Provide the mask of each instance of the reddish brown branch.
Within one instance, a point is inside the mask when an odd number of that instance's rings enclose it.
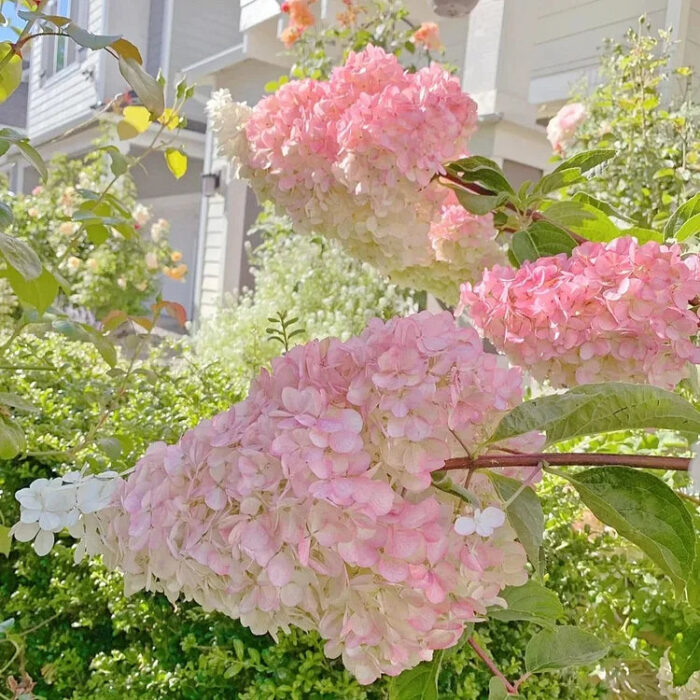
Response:
[[[502,467],[532,467],[544,463],[553,466],[605,466],[639,468],[666,470],[688,471],[690,458],[628,454],[544,453],[535,454],[503,455],[487,455],[472,459],[468,457],[448,459],[445,463],[444,470],[495,468]]]
[[[471,635],[467,641],[477,655],[488,667],[492,673],[502,681],[509,694],[513,695],[517,694],[517,689],[504,675],[500,670],[493,659],[488,654],[475,640]]]

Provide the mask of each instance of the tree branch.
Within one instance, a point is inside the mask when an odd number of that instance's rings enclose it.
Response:
[[[605,466],[639,468],[664,470],[687,471],[690,463],[690,458],[628,454],[578,453],[536,453],[516,455],[488,455],[475,458],[462,457],[449,459],[445,461],[444,471],[463,469],[473,470],[477,469],[507,467],[532,467],[544,463],[553,466]]]

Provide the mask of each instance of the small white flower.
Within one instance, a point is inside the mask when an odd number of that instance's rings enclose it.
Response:
[[[457,519],[454,526],[455,532],[464,536],[470,535],[476,533],[483,537],[487,537],[493,534],[494,530],[500,527],[505,523],[506,517],[503,511],[493,506],[490,506],[482,511],[478,509],[475,510],[473,516],[462,516]]]

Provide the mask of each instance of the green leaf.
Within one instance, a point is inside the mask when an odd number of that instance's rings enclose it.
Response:
[[[511,240],[511,250],[519,265],[528,260],[536,260],[542,257],[553,256],[564,252],[568,256],[577,245],[576,241],[567,233],[553,224],[543,221],[538,221],[533,223],[525,230],[517,232]]]
[[[0,229],[6,229],[12,224],[13,220],[13,214],[11,208],[3,202],[0,202]]]
[[[92,50],[98,50],[103,49],[111,45],[122,36],[116,35],[111,36],[94,34],[80,27],[71,21],[65,27],[63,31],[79,45]]]
[[[471,156],[448,164],[445,169],[451,174],[457,176],[463,183],[474,183],[482,185],[496,194],[505,193],[516,194],[500,167],[494,161],[482,156]]]
[[[607,215],[592,205],[576,200],[567,200],[565,201],[545,201],[541,205],[546,217],[550,222],[572,231],[589,240],[600,242],[608,242],[622,235],[622,231],[617,227]]]
[[[22,75],[22,59],[20,55],[15,52],[10,42],[2,42],[0,45],[0,61],[2,61],[10,54],[12,55],[0,71],[0,103],[5,101],[14,93],[21,83]]]
[[[41,275],[42,269],[42,265],[38,256],[30,246],[20,239],[8,235],[0,232],[0,256],[5,259],[8,265],[20,274],[27,282],[36,279]]]
[[[514,587],[508,587],[502,591],[500,595],[507,603],[507,609],[496,606],[489,608],[488,617],[506,622],[523,620],[547,627],[553,626],[556,620],[564,614],[564,610],[556,594],[533,580],[529,580],[525,585]]]
[[[600,467],[573,474],[559,473],[576,488],[582,500],[598,519],[615,529],[619,535],[634,543],[666,573],[671,577],[678,590],[682,590],[691,572],[695,553],[695,532],[692,519],[680,498],[660,479],[646,472],[624,467]]]
[[[152,76],[145,72],[135,58],[126,58],[119,56],[119,71],[127,82],[134,90],[144,105],[157,119],[163,112],[165,107],[165,101],[163,88]]]
[[[683,241],[690,237],[700,233],[700,213],[699,213],[692,216],[685,221],[676,232],[675,237],[677,241]]]
[[[8,557],[10,552],[11,547],[11,543],[10,528],[1,524],[0,525],[0,553]]]
[[[102,438],[97,441],[99,447],[111,460],[115,460],[119,458],[123,450],[121,442],[118,438],[111,437]]]
[[[21,10],[16,13],[19,17],[28,21],[33,21],[39,19],[49,22],[60,28],[70,23],[71,19],[68,17],[52,14],[46,14],[39,12],[32,12],[24,10]]]
[[[612,158],[616,155],[615,149],[595,149],[576,154],[562,162],[558,166],[553,172],[555,173],[571,169],[578,169],[581,173],[585,173]]]
[[[30,144],[27,139],[15,142],[15,144],[23,154],[25,158],[37,171],[45,182],[48,177],[48,169],[43,159],[40,155]]]
[[[486,214],[500,206],[507,201],[507,195],[477,195],[458,188],[453,188],[461,205],[466,209],[471,212],[478,215],[482,215]]]
[[[38,408],[17,394],[12,393],[0,392],[0,405],[8,406],[22,411],[31,412],[35,412],[39,410]]]
[[[104,148],[110,157],[111,161],[110,168],[112,173],[116,176],[120,176],[124,174],[128,171],[128,163],[126,158],[116,146],[109,146]]]
[[[20,426],[13,420],[5,416],[0,415],[0,459],[9,460],[15,457],[26,449],[26,442],[24,434]]]
[[[536,430],[547,432],[547,443],[554,443],[575,437],[621,430],[652,428],[677,430],[696,434],[700,433],[700,412],[680,395],[652,386],[622,383],[599,383],[579,386],[564,393],[540,397],[519,405],[501,420],[490,441],[495,442]]]
[[[178,149],[172,148],[167,148],[164,155],[168,167],[170,171],[177,180],[184,176],[187,171],[188,163],[187,155]]]
[[[546,194],[562,188],[585,180],[585,179],[578,168],[573,168],[560,171],[558,170],[546,175],[535,185],[534,192],[541,194]]]
[[[48,270],[44,269],[38,277],[30,281],[25,280],[14,268],[8,268],[4,273],[17,297],[25,304],[33,306],[41,315],[47,310],[54,300],[58,292],[59,285],[56,279]]]
[[[432,660],[428,662],[422,662],[417,666],[407,670],[392,679],[389,685],[389,700],[438,700],[438,680],[443,654],[441,650],[435,652]]]
[[[632,236],[636,238],[640,244],[651,240],[658,242],[663,242],[663,235],[661,232],[642,227],[634,226],[626,229],[621,229],[621,234],[627,236]]]
[[[599,210],[608,216],[617,218],[632,224],[636,223],[634,220],[630,219],[607,203],[591,195],[584,192],[578,192],[573,195],[572,199],[589,205]]]
[[[675,238],[685,223],[698,214],[700,214],[700,192],[677,208],[670,217],[664,228],[664,238]]]
[[[531,673],[544,671],[557,670],[569,667],[592,664],[606,654],[607,648],[594,635],[572,626],[558,626],[553,629],[542,630],[533,636],[528,643],[525,654],[525,662],[526,670]]]
[[[695,623],[686,629],[676,637],[669,650],[669,659],[673,674],[673,682],[674,686],[681,686],[685,685],[693,673],[700,670],[700,623]]]
[[[529,560],[541,575],[542,563],[541,549],[543,540],[544,524],[544,514],[538,497],[531,488],[524,488],[517,497],[505,510],[509,522],[526,552]],[[502,475],[492,470],[486,470],[500,498],[505,501],[513,497],[522,486],[520,481]]]
[[[102,224],[95,223],[85,225],[85,230],[88,240],[94,245],[101,245],[109,239],[110,234],[108,228]]]
[[[508,698],[516,698],[520,696],[516,695],[510,695],[503,682],[500,678],[493,676],[489,682],[489,691],[488,700],[505,700]]]

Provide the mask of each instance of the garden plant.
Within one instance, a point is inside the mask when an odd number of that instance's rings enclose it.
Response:
[[[199,660],[217,679],[210,696],[226,697],[226,678],[257,676],[250,697],[471,697],[458,675],[465,648],[483,664],[489,698],[525,697],[615,653],[604,636],[585,631],[549,585],[572,577],[569,561],[546,551],[545,519],[554,526],[590,513],[582,539],[562,539],[571,556],[590,555],[590,526],[602,523],[648,558],[640,567],[668,595],[663,674],[669,689],[689,683],[700,667],[696,478],[700,463],[691,455],[700,430],[700,410],[695,406],[700,260],[693,239],[699,234],[698,145],[686,94],[676,112],[649,101],[660,87],[644,70],[633,70],[625,81],[639,90],[627,113],[598,133],[581,127],[602,93],[557,114],[548,132],[559,155],[557,165],[539,180],[513,187],[495,161],[467,153],[477,127],[476,105],[440,63],[402,65],[392,46],[374,46],[370,32],[332,71],[321,66],[276,88],[252,108],[216,92],[207,108],[222,151],[263,201],[288,217],[300,246],[325,235],[334,249],[372,265],[394,283],[433,295],[448,310],[371,319],[363,330],[299,343],[305,318],[291,318],[286,309],[268,319],[266,332],[281,353],[254,377],[246,396],[238,386],[221,391],[225,367],[196,364],[178,375],[165,348],[151,349],[154,328],[163,312],[186,322],[181,306],[157,297],[148,314],[139,309],[147,296],[110,308],[110,297],[92,304],[101,325],[76,320],[60,307],[83,287],[60,271],[72,255],[79,260],[99,249],[116,233],[127,240],[140,236],[127,189],[117,197],[117,185],[141,159],[106,145],[107,176],[77,189],[66,218],[71,234],[60,246],[21,234],[13,206],[2,205],[1,270],[15,301],[1,337],[0,458],[17,466],[1,485],[16,492],[18,520],[0,525],[0,551],[9,552],[12,539],[26,543],[13,578],[52,580],[51,562],[64,580],[87,570],[102,606],[121,584],[140,606],[113,611],[124,633],[143,624],[143,615],[164,622],[157,635],[167,638],[167,618],[152,611],[171,603],[185,611],[178,620],[192,628],[180,648],[185,656],[200,645],[201,625],[223,625]],[[125,111],[119,136],[126,138],[149,128],[176,177],[187,166],[177,145],[179,112],[192,89],[181,82],[166,109],[162,82],[142,70],[138,49],[121,37],[96,37],[61,17],[43,14],[44,2],[31,2],[18,41],[2,45],[0,86],[7,97],[18,84],[26,42],[59,32],[92,50],[108,50],[143,104]],[[629,155],[619,141],[648,110],[682,135],[683,148],[664,151],[659,169],[650,155],[636,177],[653,181],[604,195],[600,184]],[[142,681],[114,674],[131,656],[95,659],[106,670],[90,681],[106,697],[203,697],[197,668],[131,692]],[[280,637],[280,650],[306,649],[307,660],[316,669],[336,658],[332,686],[296,667],[312,688],[266,674],[276,649],[254,635]],[[7,682],[12,697],[32,697],[36,681],[25,670],[27,637],[45,632],[51,618],[16,632],[13,619],[2,622],[0,639],[11,651],[3,671],[22,658],[21,671]],[[67,408],[38,386],[35,377],[60,377],[87,357],[110,368],[87,384],[81,380]],[[522,659],[498,664],[488,644],[494,622],[515,623],[497,646],[522,651]],[[645,52],[629,60],[652,75],[664,68],[650,59],[658,45],[637,33],[628,38]],[[48,169],[20,133],[0,131],[4,146],[21,150],[48,179]],[[135,429],[146,412],[163,410],[162,430]],[[595,683],[575,682],[577,697],[597,697]],[[564,594],[570,602],[590,581],[581,576]],[[415,41],[435,39],[431,29],[411,29]],[[115,331],[141,329],[116,348]],[[396,298],[379,311],[409,312]],[[232,650],[219,649],[228,630],[235,630]]]

